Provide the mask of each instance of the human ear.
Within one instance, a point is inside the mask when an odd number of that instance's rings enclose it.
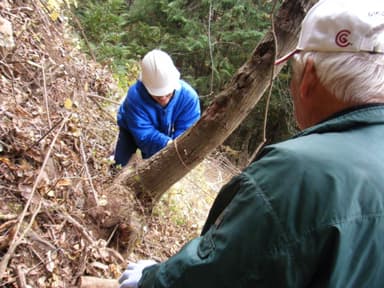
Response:
[[[305,67],[303,73],[302,80],[300,84],[300,95],[303,99],[304,100],[308,100],[313,93],[313,91],[318,83],[318,79],[314,63],[312,59],[308,59],[306,62]]]

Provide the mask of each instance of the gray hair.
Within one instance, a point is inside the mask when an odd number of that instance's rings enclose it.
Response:
[[[310,58],[313,60],[320,83],[340,100],[347,102],[363,103],[376,102],[384,102],[384,54],[375,54],[362,52],[358,53],[322,52],[300,52],[293,57],[292,66],[294,77],[302,77],[306,61]]]

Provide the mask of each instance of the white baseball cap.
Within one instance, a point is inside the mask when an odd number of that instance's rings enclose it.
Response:
[[[309,10],[302,23],[300,36],[296,49],[281,58],[276,60],[275,64],[280,64],[287,60],[296,53],[302,51],[333,52],[355,52],[384,53],[384,0],[320,0]]]
[[[164,96],[180,88],[181,87],[179,79],[180,79],[180,73],[175,66],[170,56],[166,52],[156,49],[154,49],[145,55],[141,62],[141,73],[139,77],[148,91],[152,96]]]

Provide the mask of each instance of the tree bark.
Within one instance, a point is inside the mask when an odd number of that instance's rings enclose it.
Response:
[[[270,84],[275,57],[275,42],[270,31],[259,44],[248,61],[239,69],[225,89],[218,94],[197,123],[189,130],[167,147],[145,162],[134,172],[127,170],[123,171],[116,180],[118,184],[128,187],[135,192],[139,200],[150,210],[157,201],[169,188],[203,160],[205,156],[211,152],[227,138],[239,125],[250,112],[260,99]],[[296,45],[301,22],[310,7],[317,2],[313,0],[305,1],[290,0],[284,2],[275,18],[275,30],[279,51],[277,56],[279,57],[294,49]],[[274,71],[276,76],[283,65],[279,65]]]

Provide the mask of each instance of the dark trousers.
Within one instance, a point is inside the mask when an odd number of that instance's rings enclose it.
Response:
[[[129,131],[121,127],[119,127],[119,134],[118,139],[116,145],[114,158],[115,162],[115,165],[118,165],[125,166],[136,151],[138,147],[137,146],[133,137]]]

